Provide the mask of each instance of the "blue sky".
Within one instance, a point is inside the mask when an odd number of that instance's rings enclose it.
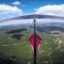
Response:
[[[64,4],[64,0],[0,0],[0,4],[4,4],[2,3],[7,4],[11,6],[15,6],[12,4],[11,3],[18,1],[16,2],[20,2],[20,3],[17,7],[23,10],[24,14],[28,14],[34,12],[34,9],[37,8],[41,7],[42,6],[49,5],[50,4],[51,5],[58,4],[56,5],[60,4]]]
[[[7,18],[9,18],[23,15],[35,13],[38,14],[44,14],[53,15],[57,15],[64,16],[64,0],[0,0],[0,19]]]
[[[24,13],[25,14],[34,13],[34,9],[36,9],[42,6],[49,5],[53,5],[58,4],[56,5],[63,4],[64,4],[64,0],[0,0],[0,4],[3,4],[11,6],[15,6],[17,5],[11,4],[15,2],[19,2],[19,4],[17,6],[17,8],[22,9]]]

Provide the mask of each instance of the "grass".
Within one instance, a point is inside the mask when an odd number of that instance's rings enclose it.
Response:
[[[21,64],[21,63],[23,64],[27,64],[27,62],[31,61],[29,62],[33,62],[33,52],[30,44],[29,41],[26,41],[27,33],[26,31],[25,36],[21,37],[21,40],[18,40],[14,38],[13,37],[12,39],[10,34],[6,34],[5,32],[0,31],[0,53],[0,57],[5,57],[5,58],[13,56],[15,56],[20,63]],[[54,51],[58,46],[58,42],[56,42],[56,39],[59,37],[51,37],[47,35],[49,34],[43,33],[39,33],[39,35],[40,35],[42,39],[40,49],[39,48],[38,62],[40,64],[44,64],[42,63],[46,64],[46,62],[49,62],[47,64],[51,64],[50,61],[49,55],[51,55],[52,62],[54,63],[54,61],[55,63],[54,58],[57,60],[57,58],[55,58],[58,54],[59,57],[59,54],[61,58],[61,56],[64,52],[64,51],[60,51],[63,50],[64,50],[64,47],[63,46],[57,50],[55,51]],[[58,38],[62,40],[62,43],[61,44],[63,45],[64,38],[62,37],[60,37]],[[11,44],[18,44],[16,45],[10,45]],[[1,46],[2,45],[7,45],[9,46]]]

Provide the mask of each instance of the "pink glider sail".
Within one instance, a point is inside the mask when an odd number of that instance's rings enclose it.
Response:
[[[36,34],[36,52],[38,52],[40,46],[41,38],[40,36]],[[31,45],[33,50],[34,50],[34,34],[30,36],[29,39]]]

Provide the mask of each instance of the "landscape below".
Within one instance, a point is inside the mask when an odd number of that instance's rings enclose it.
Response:
[[[33,64],[33,53],[29,40],[28,42],[29,36],[33,34],[33,28],[32,26],[30,31],[30,29],[26,29],[24,28],[20,30],[21,29],[17,30],[13,30],[9,31],[11,30],[5,30],[7,29],[3,30],[1,28],[0,35],[0,64]],[[62,26],[59,27],[54,25],[53,27],[50,23],[51,26],[47,26],[43,27],[41,25],[38,29],[38,27],[36,28],[37,32],[38,35],[42,38],[39,51],[38,54],[38,59],[37,57],[38,61],[38,64],[64,64],[64,28],[63,30],[64,27],[60,28]],[[18,32],[20,33],[17,33]]]

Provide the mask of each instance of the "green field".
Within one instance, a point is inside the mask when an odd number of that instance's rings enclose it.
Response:
[[[27,40],[32,33],[29,34],[29,36],[28,36],[28,32],[20,32],[26,34],[20,38],[22,39],[18,40],[15,38],[11,38],[11,35],[13,34],[8,34],[2,31],[0,31],[0,58],[4,58],[5,59],[11,57],[15,57],[15,59],[17,63],[18,64],[33,64],[33,52],[30,44],[28,40]],[[40,33],[39,31],[39,35],[40,35],[42,39],[41,44],[39,51],[38,58],[38,64],[64,64],[63,59],[64,61],[64,37],[63,36],[61,37],[52,37],[49,35],[45,33]]]

